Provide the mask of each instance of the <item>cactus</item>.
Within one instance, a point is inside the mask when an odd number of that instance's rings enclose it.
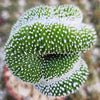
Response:
[[[5,60],[8,67],[13,74],[18,78],[26,82],[34,83],[33,84],[37,90],[38,89],[42,94],[49,96],[60,96],[69,95],[70,93],[74,93],[85,81],[87,77],[88,71],[88,70],[87,66],[85,62],[80,56],[80,52],[86,51],[86,50],[90,49],[95,42],[96,39],[95,30],[91,27],[83,23],[82,22],[83,15],[82,14],[79,8],[76,7],[72,5],[63,5],[59,6],[55,6],[57,7],[51,6],[43,6],[32,8],[24,13],[19,19],[16,24],[12,27],[11,33],[7,42],[5,46]]]

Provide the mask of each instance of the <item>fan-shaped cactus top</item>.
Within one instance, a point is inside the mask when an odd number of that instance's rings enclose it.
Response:
[[[24,81],[33,83],[36,88],[42,93],[46,95],[53,96],[60,96],[72,93],[83,83],[86,78],[87,74],[87,66],[80,56],[79,55],[80,52],[87,50],[94,44],[95,40],[95,32],[93,28],[83,23],[82,22],[82,14],[80,10],[76,7],[71,5],[63,5],[61,6],[52,7],[50,6],[42,6],[33,8],[24,13],[13,27],[9,38],[7,42],[5,47],[5,51],[6,57],[5,56],[6,64],[7,62],[9,68],[15,76]]]

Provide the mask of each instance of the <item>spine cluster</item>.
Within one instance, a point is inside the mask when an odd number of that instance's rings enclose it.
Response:
[[[8,67],[15,76],[20,79],[26,82],[30,82],[33,83],[36,88],[42,93],[49,96],[59,96],[68,95],[72,93],[78,89],[82,83],[86,80],[88,72],[87,66],[83,59],[79,56],[79,53],[87,50],[90,49],[95,42],[96,36],[95,30],[91,27],[83,23],[82,22],[82,15],[81,11],[77,7],[70,5],[63,5],[61,6],[52,7],[50,6],[43,6],[32,8],[22,15],[20,18],[13,27],[11,31],[11,33],[7,42],[5,46],[5,60]]]

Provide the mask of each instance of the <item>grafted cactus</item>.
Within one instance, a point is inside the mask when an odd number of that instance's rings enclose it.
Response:
[[[87,78],[88,70],[87,66],[83,59],[81,58],[79,54],[84,51],[88,50],[95,42],[95,30],[91,27],[83,23],[82,22],[82,15],[81,11],[77,7],[70,5],[63,5],[54,7],[49,6],[42,6],[33,8],[24,13],[13,27],[9,38],[5,46],[5,60],[8,67],[15,76],[20,79],[26,82],[30,82],[42,93],[49,96],[61,96],[68,95],[72,93],[78,89],[86,79]]]

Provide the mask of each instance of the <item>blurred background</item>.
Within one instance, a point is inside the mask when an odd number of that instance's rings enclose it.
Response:
[[[85,60],[88,65],[89,69],[89,75],[87,80],[83,86],[75,93],[68,96],[64,98],[58,98],[60,100],[100,100],[100,0],[0,0],[0,100],[57,100],[57,98],[51,98],[41,95],[37,90],[36,91],[32,85],[32,84],[25,83],[16,79],[8,70],[5,66],[4,57],[4,46],[9,36],[10,32],[12,26],[23,13],[28,9],[35,6],[44,5],[56,5],[69,4],[73,4],[77,6],[82,10],[84,17],[83,22],[91,25],[94,26],[97,34],[97,41],[93,48],[85,53],[82,54],[83,59]]]

